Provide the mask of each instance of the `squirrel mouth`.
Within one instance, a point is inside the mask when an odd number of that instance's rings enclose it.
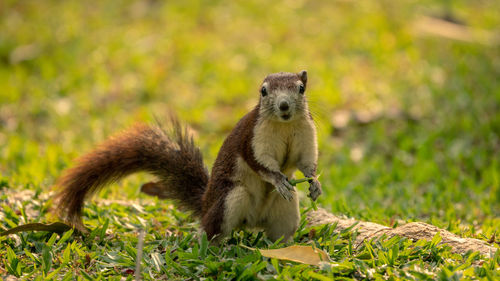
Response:
[[[290,114],[284,114],[280,116],[282,117],[281,118],[284,120],[289,120],[291,116]]]

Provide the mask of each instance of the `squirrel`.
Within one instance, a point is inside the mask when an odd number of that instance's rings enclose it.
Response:
[[[158,177],[158,181],[146,183],[140,188],[143,192],[176,201],[181,209],[188,210],[201,220],[202,229],[210,240],[228,236],[233,229],[243,227],[263,229],[269,239],[276,241],[281,238],[284,243],[291,238],[299,226],[300,218],[298,197],[295,188],[288,180],[298,168],[309,179],[309,196],[315,201],[322,192],[321,185],[316,176],[318,153],[316,128],[306,100],[307,71],[296,73],[281,72],[268,75],[261,84],[259,103],[240,120],[222,144],[210,175],[204,164],[200,150],[194,144],[193,138],[177,119],[172,117],[170,134],[160,125],[139,124],[107,140],[91,152],[78,158],[75,166],[64,171],[55,184],[60,188],[56,196],[56,205],[60,216],[79,230],[85,230],[81,217],[85,199],[107,184],[139,171],[148,172]]]

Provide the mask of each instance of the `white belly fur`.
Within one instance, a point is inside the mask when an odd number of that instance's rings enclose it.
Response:
[[[272,225],[281,229],[273,231],[280,233],[275,235],[274,239],[278,238],[282,235],[293,233],[298,225],[300,218],[298,204],[298,197],[295,190],[292,201],[288,201],[282,198],[272,185],[261,180],[260,176],[256,173],[245,163],[243,159],[239,158],[237,162],[237,181],[235,181],[235,188],[231,190],[226,199],[226,205],[223,226],[223,233],[228,234],[233,228],[244,227],[263,229],[268,233]]]
[[[224,220],[222,228],[223,233],[229,234],[232,229],[243,226],[254,228],[263,228],[271,239],[276,239],[283,235],[287,240],[295,232],[300,220],[297,191],[295,191],[292,201],[288,201],[282,198],[272,185],[262,180],[261,176],[251,169],[242,158],[238,158],[234,176],[235,188],[227,195]],[[305,145],[310,145],[307,139],[310,125],[309,120],[300,120],[301,124],[277,123],[261,123],[255,128],[253,146],[256,159],[263,165],[273,170],[274,166],[290,178],[296,170],[296,165],[300,155],[301,147]],[[274,159],[274,163],[267,163],[261,159]],[[268,157],[260,157],[264,154]]]

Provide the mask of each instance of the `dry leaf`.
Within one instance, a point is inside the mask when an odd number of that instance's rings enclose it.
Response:
[[[309,246],[293,245],[295,246],[286,247],[284,248],[267,250],[263,249],[258,249],[262,255],[266,257],[292,261],[307,264],[319,266],[321,262],[328,262],[330,261],[329,257],[327,253],[319,249]]]

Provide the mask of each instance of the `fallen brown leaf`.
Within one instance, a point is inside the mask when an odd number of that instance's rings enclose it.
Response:
[[[294,245],[288,247],[277,249],[268,249],[270,250],[262,249],[256,249],[248,247],[249,249],[256,250],[260,252],[262,256],[301,263],[306,264],[319,266],[321,262],[330,262],[329,255],[325,252],[312,246]]]

